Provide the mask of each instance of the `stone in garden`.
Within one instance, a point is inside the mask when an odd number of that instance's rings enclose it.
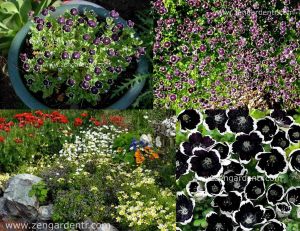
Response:
[[[50,205],[44,206],[39,207],[38,212],[38,219],[43,221],[47,221],[51,220],[51,219],[53,212],[53,206],[51,203]]]
[[[2,197],[1,199],[0,197],[0,218],[7,216],[6,200],[6,199]]]
[[[8,212],[10,216],[15,216],[25,218],[29,220],[35,220],[38,215],[38,210],[39,204],[37,199],[35,196],[29,197],[29,193],[31,190],[33,185],[41,181],[42,179],[36,176],[28,174],[21,174],[13,177],[8,181],[8,186],[4,192],[4,197],[6,200],[6,205]]]

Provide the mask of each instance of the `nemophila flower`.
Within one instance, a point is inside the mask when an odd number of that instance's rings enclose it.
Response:
[[[252,132],[249,134],[241,134],[236,136],[236,140],[232,145],[232,149],[233,153],[237,154],[239,157],[240,162],[245,164],[249,163],[252,157],[255,157],[256,154],[263,151],[262,142],[262,137],[256,132]]]
[[[220,155],[221,159],[226,159],[230,158],[231,147],[225,142],[220,142],[215,144],[212,146],[212,150],[213,149],[217,150]]]
[[[279,130],[275,136],[274,136],[272,141],[271,144],[272,147],[279,147],[283,149],[284,149],[288,148],[290,144],[290,140],[288,139],[287,134],[285,131],[281,130]]]
[[[300,140],[300,125],[296,124],[294,124],[289,128],[288,133],[288,135],[291,142],[296,143],[298,143]]]
[[[200,199],[205,198],[205,191],[202,184],[199,181],[193,180],[189,182],[186,186],[186,190],[188,194],[190,197],[194,197],[196,199]]]
[[[228,118],[226,112],[226,110],[205,110],[205,113],[207,117],[205,118],[204,123],[209,129],[210,130],[217,129],[222,133],[226,132],[226,128],[225,124],[226,124]]]
[[[266,196],[268,203],[274,206],[274,205],[282,200],[284,196],[284,190],[283,186],[275,183],[269,186],[266,193]]]
[[[178,179],[183,175],[187,174],[189,171],[189,166],[187,162],[189,158],[190,157],[184,154],[178,150],[176,153],[176,179]]]
[[[286,225],[283,223],[275,219],[272,219],[270,220],[265,224],[261,227],[260,231],[286,231]]]
[[[268,143],[271,142],[271,141],[273,137],[278,131],[278,127],[274,121],[271,118],[267,117],[266,118],[260,119],[257,123],[257,128],[256,130],[260,132],[264,138],[264,142]]]
[[[193,217],[193,211],[195,206],[195,202],[194,199],[186,197],[183,192],[179,192],[177,193],[176,206],[176,221],[181,224],[183,225],[187,224],[191,222]]]
[[[229,192],[226,194],[219,195],[214,198],[213,203],[212,202],[213,207],[218,207],[223,213],[232,215],[233,212],[239,210],[241,202],[242,202],[242,198],[241,194],[235,191],[231,191],[233,192]]]
[[[212,179],[206,182],[205,183],[205,191],[207,196],[213,197],[222,194],[224,190],[224,186],[225,184],[223,180],[219,179]]]
[[[300,188],[299,186],[297,187],[292,187],[287,190],[286,197],[288,203],[293,206],[300,206]]]
[[[283,174],[287,172],[288,166],[285,153],[281,148],[279,148],[273,147],[270,152],[264,152],[257,154],[255,158],[258,162],[256,166],[257,171],[261,173],[264,173],[267,177],[272,178],[277,178],[279,174]]]
[[[256,226],[265,222],[264,215],[265,209],[260,205],[255,205],[249,200],[242,202],[240,207],[238,211],[234,212],[233,216],[233,220],[244,230],[251,230],[256,227]]]
[[[291,171],[295,171],[300,172],[300,149],[295,149],[297,150],[294,150],[290,153],[289,158],[289,167]]]
[[[193,156],[190,157],[188,161],[189,167],[196,175],[196,179],[203,181],[207,181],[208,180],[212,177],[219,177],[223,170],[222,164],[221,166],[220,156],[218,152],[214,150],[212,150],[208,151],[200,148],[194,148],[193,152]]]
[[[294,121],[292,117],[290,116],[288,116],[287,112],[284,110],[280,110],[276,109],[272,111],[271,110],[270,116],[275,119],[276,122],[279,126],[284,127],[289,127],[293,122]]]
[[[255,178],[251,178],[247,185],[245,189],[245,194],[247,199],[254,200],[256,200],[264,196],[265,192],[265,183],[263,178],[262,177],[257,179]]]
[[[277,215],[279,218],[283,218],[289,216],[291,212],[292,208],[288,203],[284,202],[278,202],[275,206],[275,210]]]
[[[265,209],[264,218],[269,221],[270,220],[276,218],[276,213],[273,207],[269,206],[268,205]]]
[[[225,188],[226,192],[235,191],[240,192],[244,192],[245,188],[248,183],[249,178],[248,177],[247,175],[239,175],[233,172],[233,171],[229,171],[225,173],[224,172],[224,176]]]
[[[254,130],[254,121],[252,117],[250,117],[248,109],[232,109],[234,110],[229,110],[227,114],[228,116],[228,120],[227,124],[228,128],[231,132],[238,133],[245,133],[247,134]]]
[[[182,131],[193,130],[197,129],[198,125],[202,122],[201,114],[197,110],[191,109],[187,109],[178,114],[178,120],[180,123],[181,129]]]
[[[195,133],[190,133],[188,139],[190,140],[187,142],[182,142],[180,145],[180,151],[187,155],[192,155],[192,152],[195,147],[206,149],[208,149],[216,142],[209,136],[201,136],[203,135],[199,132],[193,132]]]
[[[245,175],[247,173],[247,169],[245,168],[243,164],[241,164],[238,160],[234,159],[231,159],[229,160],[224,163],[223,164],[224,169],[224,173],[230,172],[231,171],[235,173],[237,175]]]
[[[206,231],[214,231],[218,230],[227,231],[232,231],[233,229],[233,223],[231,218],[223,214],[218,214],[215,212],[209,212],[211,213],[207,214],[206,219],[207,224]]]

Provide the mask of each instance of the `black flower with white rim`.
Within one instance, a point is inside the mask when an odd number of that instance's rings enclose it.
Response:
[[[229,130],[234,133],[245,133],[247,134],[254,130],[255,126],[255,124],[253,118],[249,116],[249,110],[247,109],[232,109],[234,110],[229,110],[227,114],[228,116],[228,120],[226,125]]]
[[[296,143],[298,143],[300,140],[300,125],[296,124],[292,125],[288,131],[288,135],[291,142]]]
[[[201,136],[203,135],[199,132],[193,132],[195,133],[190,133],[188,139],[190,140],[186,142],[182,142],[180,145],[180,150],[185,154],[191,156],[192,154],[193,149],[197,147],[205,149],[209,149],[215,142],[210,136]]]
[[[244,230],[251,230],[256,227],[256,226],[265,222],[264,214],[265,210],[261,205],[256,205],[256,206],[249,200],[247,200],[242,202],[240,207],[239,210],[234,212],[233,217],[234,221]]]
[[[277,203],[281,201],[283,199],[284,195],[284,187],[281,185],[274,183],[269,186],[266,193],[266,197],[269,204],[273,206]]]
[[[234,227],[234,231],[242,231],[244,230],[240,227]]]
[[[205,190],[204,188],[199,181],[193,180],[189,182],[186,186],[186,190],[189,196],[191,197],[195,197],[199,194],[203,196],[205,195]]]
[[[240,175],[244,175],[246,174],[248,170],[244,167],[245,166],[238,161],[239,160],[234,159],[230,159],[229,161],[223,164],[224,169],[224,173],[231,171],[233,171],[235,174]]]
[[[231,192],[226,193],[228,194],[223,194],[215,197],[212,203],[212,206],[220,208],[221,211],[225,214],[231,215],[233,212],[239,210],[242,201],[242,197],[240,193],[233,191]]]
[[[295,149],[297,150],[294,150],[290,153],[289,158],[289,167],[291,171],[295,171],[300,172],[300,149]]]
[[[189,171],[189,166],[187,162],[189,158],[190,157],[184,154],[178,150],[177,149],[176,156],[176,179],[178,179],[183,175],[187,174]]]
[[[197,110],[191,109],[187,109],[183,111],[178,115],[178,120],[180,123],[181,127],[181,131],[194,130],[196,130],[199,124],[203,123],[202,122],[201,114]]]
[[[276,218],[276,213],[273,207],[269,206],[268,205],[265,209],[264,217],[266,220],[270,220]]]
[[[221,159],[226,159],[230,158],[231,147],[230,147],[228,143],[224,142],[220,142],[213,145],[212,149],[214,149],[218,151],[220,155]]]
[[[289,188],[286,194],[286,198],[288,202],[290,205],[299,207],[300,205],[300,187],[292,187],[290,188]]]
[[[179,192],[177,193],[176,206],[176,221],[181,224],[184,225],[185,225],[191,222],[193,217],[193,213],[195,205],[195,203],[194,199],[187,197],[183,192]]]
[[[256,168],[258,172],[263,173],[269,178],[275,178],[279,176],[279,174],[283,174],[287,172],[288,168],[288,164],[286,158],[285,152],[280,148],[273,147],[270,151],[271,152],[264,152],[257,154],[255,158],[258,160],[257,165],[256,163]]]
[[[261,119],[257,122],[257,128],[256,130],[260,132],[264,138],[263,142],[264,141],[266,143],[270,143],[272,139],[273,136],[277,133],[279,128],[278,127],[274,120],[268,117]]]
[[[275,119],[276,122],[279,126],[284,127],[289,127],[293,122],[294,121],[292,117],[290,116],[288,116],[287,112],[284,110],[273,110],[272,112],[271,110],[270,116]]]
[[[212,179],[206,182],[205,183],[205,191],[207,196],[213,197],[222,194],[224,190],[224,184],[225,184],[223,180],[219,179]]]
[[[282,131],[284,130],[279,130],[275,136],[274,136],[272,141],[271,144],[272,147],[279,147],[283,149],[285,149],[289,147],[290,143],[290,142],[287,136],[286,132]]]
[[[289,216],[290,212],[291,214],[292,206],[285,202],[280,202],[275,205],[275,209],[276,213],[279,218],[283,218]]]
[[[224,173],[224,177],[225,187],[226,192],[234,191],[243,192],[244,192],[245,188],[248,183],[249,178],[248,177],[247,175],[239,175],[232,171],[227,171],[229,172]]]
[[[218,152],[214,150],[212,150],[208,151],[200,148],[195,148],[193,151],[193,156],[188,160],[189,166],[189,167],[192,171],[196,173],[196,179],[203,181],[207,181],[208,180],[212,177],[218,177],[223,171],[223,166],[221,165],[220,156]]]
[[[176,231],[181,231],[183,230],[178,227],[176,227]]]
[[[237,154],[241,163],[246,164],[250,162],[252,157],[255,157],[256,153],[263,152],[262,142],[262,138],[259,133],[255,132],[253,132],[249,134],[241,134],[236,136],[236,140],[232,145],[232,149],[233,153]]]
[[[226,110],[220,110],[222,109],[216,110],[212,110],[208,109],[210,110],[205,110],[206,117],[204,121],[204,125],[210,130],[218,129],[221,134],[225,133],[227,129],[226,130],[226,126],[225,126],[228,119],[227,115]]]
[[[265,183],[263,178],[257,178],[259,179],[254,178],[250,178],[250,179],[245,189],[245,194],[246,198],[252,200],[256,200],[262,197],[265,193]]]
[[[209,212],[211,213],[207,214],[206,219],[207,224],[206,231],[233,231],[233,223],[231,218],[223,214],[219,214],[215,212]]]
[[[260,231],[286,231],[286,225],[275,219],[271,219],[273,220],[270,220],[265,224],[261,227]]]

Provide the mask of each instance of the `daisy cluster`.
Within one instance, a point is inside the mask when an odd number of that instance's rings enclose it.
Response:
[[[145,49],[141,47],[142,41],[135,36],[134,23],[130,20],[125,23],[116,22],[120,15],[115,11],[111,11],[106,18],[100,19],[93,10],[89,11],[81,12],[77,9],[73,8],[56,19],[51,13],[56,10],[53,6],[42,11],[42,17],[34,17],[29,42],[33,53],[26,51],[20,54],[20,58],[25,76],[26,83],[30,90],[34,92],[42,92],[44,98],[51,96],[58,90],[62,88],[65,89],[65,94],[69,103],[77,104],[85,100],[92,104],[96,104],[104,93],[107,93],[118,78],[134,60],[138,59],[145,54]]]
[[[181,134],[185,139],[180,144],[176,154],[176,178],[179,184],[183,184],[185,189],[177,193],[177,222],[182,225],[186,225],[192,222],[195,216],[199,217],[195,210],[196,202],[200,202],[200,206],[209,201],[212,212],[206,214],[206,219],[204,227],[208,230],[246,230],[259,229],[264,231],[269,230],[286,230],[287,219],[294,218],[292,211],[295,211],[300,204],[300,187],[299,183],[300,175],[300,126],[293,117],[288,115],[286,111],[278,110],[267,112],[250,111],[245,108],[230,110],[206,110],[202,113],[193,109],[184,110],[178,116]],[[184,134],[188,133],[188,140]]]
[[[281,0],[260,1],[254,0],[235,1],[223,0],[214,1],[190,0],[175,1],[171,0],[156,0],[153,4],[157,12],[156,33],[154,47],[154,53],[155,103],[157,107],[177,108],[191,108],[199,106],[206,109],[236,107],[244,105],[262,109],[269,108],[278,103],[290,108],[294,108],[300,105],[299,92],[299,74],[300,69],[299,54],[300,19],[299,14],[300,5],[299,1]]]
[[[79,134],[75,136],[75,141],[71,143],[67,142],[63,144],[63,148],[61,149],[59,153],[62,156],[67,156],[70,160],[76,158],[80,155],[84,153],[97,154],[117,154],[117,150],[113,150],[113,145],[115,138],[119,136],[120,134],[127,133],[129,129],[125,128],[117,127],[113,125],[105,125],[98,127],[90,127],[89,129],[80,131]]]

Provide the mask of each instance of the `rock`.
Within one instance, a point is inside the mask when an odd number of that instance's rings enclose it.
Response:
[[[6,200],[6,199],[2,197],[1,199],[0,197],[0,218],[2,218],[6,216],[7,216]]]
[[[53,205],[51,204],[47,206],[43,206],[39,207],[38,212],[38,219],[44,221],[50,221],[53,213]]]
[[[28,219],[29,221],[36,220],[38,214],[38,210],[39,204],[37,198],[34,196],[30,198],[29,193],[31,190],[33,185],[41,181],[42,179],[36,176],[28,174],[21,174],[13,177],[9,180],[7,189],[4,192],[4,197],[6,200],[6,205],[9,215],[12,216],[20,217]]]
[[[107,223],[102,223],[104,224],[101,224],[97,230],[98,231],[118,231],[118,229],[113,226],[112,225]]]

